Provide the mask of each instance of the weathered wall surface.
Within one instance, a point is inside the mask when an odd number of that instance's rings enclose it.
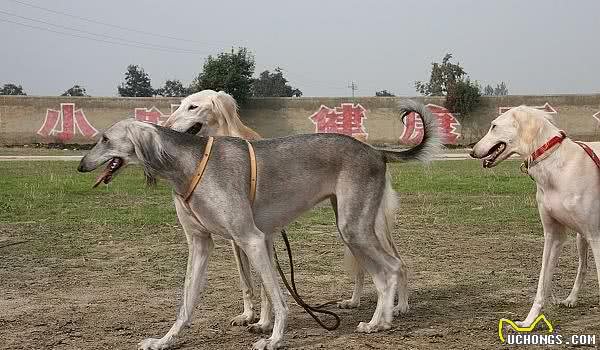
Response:
[[[35,143],[93,143],[101,131],[120,119],[131,118],[157,123],[163,122],[179,103],[179,98],[121,98],[0,96],[0,145],[17,145]],[[397,98],[367,97],[369,98],[269,98],[252,99],[241,111],[242,120],[265,137],[274,137],[301,133],[324,132],[337,132],[349,134],[373,144],[405,144],[418,143],[423,133],[419,118],[411,115],[402,123],[396,108]],[[567,131],[572,137],[584,140],[600,140],[600,95],[527,96],[485,97],[479,109],[468,116],[453,115],[443,108],[443,98],[416,98],[427,104],[437,116],[442,127],[444,141],[448,144],[465,145],[473,143],[487,131],[490,121],[506,108],[524,104],[541,108],[552,114],[560,127]]]

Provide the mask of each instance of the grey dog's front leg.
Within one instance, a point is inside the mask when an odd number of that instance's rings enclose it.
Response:
[[[253,286],[250,263],[247,256],[233,240],[232,242],[232,248],[240,276],[240,283],[242,291],[243,301],[243,313],[232,318],[231,321],[231,325],[247,325],[254,322],[255,316],[253,308]]]
[[[213,240],[209,233],[203,232],[198,224],[184,207],[180,200],[176,199],[175,202],[179,220],[184,229],[188,243],[189,253],[186,274],[183,291],[183,300],[176,320],[166,335],[159,339],[153,338],[149,338],[145,339],[138,344],[138,349],[147,350],[158,350],[167,349],[173,346],[182,329],[190,325],[194,308],[200,294],[206,285],[207,277],[208,260],[213,247]]]

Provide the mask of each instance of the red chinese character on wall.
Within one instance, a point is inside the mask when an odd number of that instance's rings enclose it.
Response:
[[[363,119],[366,119],[366,109],[359,104],[347,103],[342,103],[340,107],[330,108],[321,104],[320,109],[308,118],[315,124],[317,133],[338,133],[348,135],[365,141],[368,135],[363,125]]]
[[[425,106],[437,117],[438,121],[439,131],[442,143],[447,144],[456,144],[461,134],[456,130],[460,126],[459,122],[449,110],[443,107],[431,104]],[[400,138],[400,143],[405,144],[419,144],[423,137],[423,122],[413,111],[404,118],[405,127]]]
[[[156,124],[162,124],[169,116],[164,116],[162,112],[156,107],[152,106],[150,109],[144,108],[135,108],[134,113],[134,118],[139,121],[151,123]]]
[[[60,111],[52,109],[47,109],[45,119],[43,124],[36,134],[46,137],[51,136],[55,136],[63,142],[70,140],[73,138],[77,131],[82,135],[88,138],[92,138],[98,134],[98,132],[87,119],[82,109],[75,110],[75,103],[61,103],[61,107]]]
[[[134,108],[134,118],[139,121],[151,123],[161,125],[168,119],[169,115],[163,114],[157,107],[153,106],[150,108]],[[179,104],[171,104],[171,114],[179,107]]]

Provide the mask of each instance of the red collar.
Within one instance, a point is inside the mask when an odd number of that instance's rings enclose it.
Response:
[[[550,150],[552,150],[557,146],[562,143],[567,136],[564,131],[560,130],[560,134],[553,137],[532,153],[521,165],[521,172],[528,174],[527,168],[528,169],[535,165],[546,157],[540,158]]]
[[[530,162],[534,162],[546,152],[562,142],[567,136],[565,132],[561,130],[559,135],[553,137],[540,147],[531,154],[529,158],[530,158]]]

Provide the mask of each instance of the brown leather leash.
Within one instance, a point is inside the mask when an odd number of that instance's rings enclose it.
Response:
[[[328,302],[314,307],[307,304],[300,296],[296,287],[291,247],[285,229],[281,229],[281,234],[285,244],[288,256],[290,267],[290,274],[291,286],[288,280],[280,265],[275,248],[273,246],[273,251],[277,269],[282,280],[287,289],[295,301],[300,306],[323,328],[330,331],[337,329],[341,322],[340,317],[335,313],[331,311],[323,309],[324,306],[329,305],[337,301]],[[193,213],[187,204],[193,192],[203,177],[211,152],[214,138],[209,136],[204,152],[203,156],[196,169],[184,198],[184,203],[188,206],[188,210]],[[250,188],[249,199],[252,208],[256,196],[257,174],[256,156],[252,144],[248,141],[246,141],[248,148],[250,163]],[[335,324],[331,326],[326,325],[315,313],[328,314],[335,318]]]

